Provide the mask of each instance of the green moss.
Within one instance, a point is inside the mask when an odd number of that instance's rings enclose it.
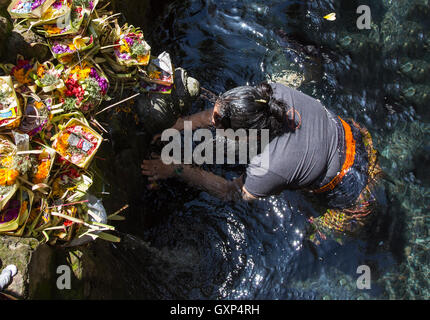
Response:
[[[27,239],[5,236],[0,236],[0,257],[1,267],[3,268],[10,264],[16,265],[18,272],[18,277],[19,281],[15,281],[8,287],[9,293],[19,298],[26,298],[28,295],[28,270],[30,261],[33,253],[38,246],[39,242],[35,239]]]

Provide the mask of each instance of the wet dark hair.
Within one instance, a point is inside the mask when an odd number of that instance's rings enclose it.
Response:
[[[273,97],[273,88],[267,83],[262,83],[254,87],[250,86],[243,86],[235,88],[223,94],[218,100],[220,104],[219,115],[215,115],[215,125],[220,125],[225,129],[232,129],[236,130],[241,128],[246,129],[270,129],[270,137],[276,137],[288,131],[295,130],[296,126],[291,126],[291,120],[295,123],[296,111],[290,112],[291,107]],[[293,119],[288,118],[289,113]]]

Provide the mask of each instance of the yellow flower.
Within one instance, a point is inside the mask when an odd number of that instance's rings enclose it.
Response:
[[[123,53],[128,53],[130,52],[130,48],[126,40],[125,39],[121,41],[122,43],[121,47],[120,48],[120,52]]]
[[[71,74],[74,75],[76,74],[78,80],[88,78],[88,77],[91,72],[91,68],[89,67],[84,63],[82,67],[82,69],[79,65],[74,68],[71,70]]]
[[[13,162],[13,157],[11,156],[7,156],[9,157],[6,157],[1,160],[1,164],[3,167],[10,168],[12,166]]]
[[[44,29],[50,34],[58,34],[63,30],[57,27],[58,26],[45,25],[44,24]]]
[[[86,46],[90,39],[88,37],[84,38],[80,37],[82,36],[78,36],[73,39],[73,44],[77,50],[80,50]]]
[[[91,68],[86,68],[80,72],[79,75],[80,79],[84,79],[88,78],[88,77],[91,72]]]
[[[53,8],[51,7],[49,7],[45,12],[42,17],[42,20],[47,20],[51,18],[53,14]]]

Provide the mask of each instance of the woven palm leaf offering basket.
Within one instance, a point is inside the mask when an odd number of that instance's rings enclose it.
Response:
[[[64,2],[60,1],[55,2],[51,8],[54,15],[55,14],[60,16],[54,19],[50,19],[47,21],[42,21],[41,19],[31,20],[31,19],[27,21],[27,25],[31,27],[35,26],[36,31],[48,38],[64,37],[69,36],[84,35],[91,20],[91,17],[95,10],[99,0],[68,0],[66,5]],[[66,7],[71,9],[62,15],[63,11],[67,10]],[[62,10],[57,6],[62,5]]]
[[[70,61],[71,55],[78,54],[93,48],[95,40],[93,36],[85,37],[79,35],[72,38],[58,39],[58,38],[47,41],[49,42],[49,46],[53,55],[59,62],[66,63]]]
[[[19,173],[14,167],[14,156],[16,153],[16,147],[10,140],[7,136],[0,135],[0,210],[3,210],[6,206],[8,202],[13,196],[17,190],[19,186],[19,182],[17,180]]]
[[[56,66],[51,62],[48,61],[42,64],[36,62],[36,73],[31,74],[34,81],[36,85],[42,89],[44,93],[48,93],[58,89],[64,88],[64,82],[62,78],[62,74],[64,70],[64,65],[60,64]]]
[[[53,147],[63,158],[81,168],[87,168],[99,148],[103,138],[96,132],[87,125],[77,119],[73,119],[68,122],[55,139]]]
[[[125,89],[132,91],[132,98],[144,92],[170,94],[174,81],[174,68],[168,53],[164,52],[157,56],[151,56],[151,47],[145,40],[143,31],[131,25],[120,26],[117,19],[119,15],[110,11],[108,1],[99,0],[14,0],[8,8],[15,25],[32,30],[41,36],[53,55],[46,61],[37,61],[18,56],[16,64],[0,64],[5,74],[0,81],[0,233],[20,237],[32,237],[52,245],[67,246],[80,245],[98,238],[109,241],[121,241],[115,234],[115,227],[108,225],[108,220],[122,220],[121,209],[112,214],[107,214],[101,200],[91,194],[104,194],[95,187],[102,185],[97,179],[95,162],[103,141],[103,133],[109,132],[95,119],[99,114],[121,103],[125,100],[106,107],[105,103],[113,95],[121,97]]]
[[[43,1],[13,1],[8,9],[15,23],[33,30],[43,36],[52,53],[50,61],[35,61],[17,57],[16,65],[0,65],[6,76],[0,78],[0,234],[21,237],[32,237],[52,245],[81,245],[97,238],[115,242],[121,240],[113,233],[116,229],[107,223],[109,219],[122,220],[118,215],[120,211],[108,216],[101,200],[91,195],[89,190],[93,186],[95,174],[92,165],[103,140],[101,130],[93,116],[98,107],[108,99],[109,81],[104,71],[97,63],[98,43],[99,34],[93,32],[89,29],[92,19],[102,20],[109,17],[105,9],[97,11],[99,1],[95,0],[47,0]],[[110,44],[114,45],[113,38]]]
[[[126,89],[134,90],[138,86],[140,77],[139,74],[139,69],[148,65],[151,58],[151,48],[144,38],[143,32],[138,28],[126,24],[121,28],[116,19],[111,19],[108,18],[94,19],[90,26],[90,30],[98,35],[101,48],[100,48],[103,58],[103,68],[112,84],[114,94],[119,89],[122,91]]]
[[[31,19],[30,23],[32,26],[47,25],[52,25],[56,24],[60,21],[65,21],[71,17],[72,10],[72,6],[73,0],[56,0],[45,10],[40,19]]]
[[[1,214],[0,232],[8,235],[17,236],[23,236],[25,228],[29,218],[32,204],[34,199],[34,193],[26,187],[20,186],[17,191],[14,195],[7,203]]]
[[[64,109],[69,111],[77,108],[83,112],[88,112],[93,110],[100,105],[105,98],[106,98],[109,87],[109,81],[101,68],[99,68],[87,61],[83,61],[72,68],[68,68],[64,75],[65,79],[64,102]]]
[[[31,137],[35,136],[43,130],[49,122],[51,115],[49,107],[51,100],[47,101],[48,105],[44,102],[39,99],[35,99],[31,97],[25,103],[26,107],[23,113],[23,119],[19,127],[19,131],[23,133],[27,134]]]
[[[11,76],[6,77],[0,77],[0,129],[13,129],[19,126],[22,116],[22,109],[20,101],[15,91]]]
[[[13,0],[9,6],[8,11],[12,18],[33,18],[40,19],[43,15],[48,9],[56,0]]]
[[[172,64],[170,56],[167,52],[163,52],[157,57],[151,57],[150,63],[146,69],[139,69],[139,75],[142,80],[140,84],[140,90],[144,92],[166,94],[170,94],[172,90],[174,82],[174,68]]]
[[[121,28],[117,27],[116,30],[116,37],[114,53],[117,60],[119,64],[127,66],[145,66],[149,63],[151,55],[151,48],[144,39],[143,33],[140,29],[133,26],[128,26],[127,24]]]

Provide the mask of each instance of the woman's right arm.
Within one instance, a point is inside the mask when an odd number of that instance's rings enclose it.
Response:
[[[191,121],[192,123],[192,130],[194,130],[198,128],[205,128],[209,127],[212,123],[213,112],[213,108],[200,112],[189,116],[184,117],[180,117],[176,122],[171,128],[171,129],[175,129],[179,131],[183,131],[184,129],[184,122],[187,121]],[[152,143],[154,143],[161,137],[162,133],[158,134],[156,134],[153,138]]]
[[[210,126],[212,124],[213,108],[210,109],[194,114],[190,116],[182,117],[180,117],[172,128],[180,131],[184,130],[184,121],[188,121],[192,122],[192,129],[194,130],[198,128],[206,128]]]

